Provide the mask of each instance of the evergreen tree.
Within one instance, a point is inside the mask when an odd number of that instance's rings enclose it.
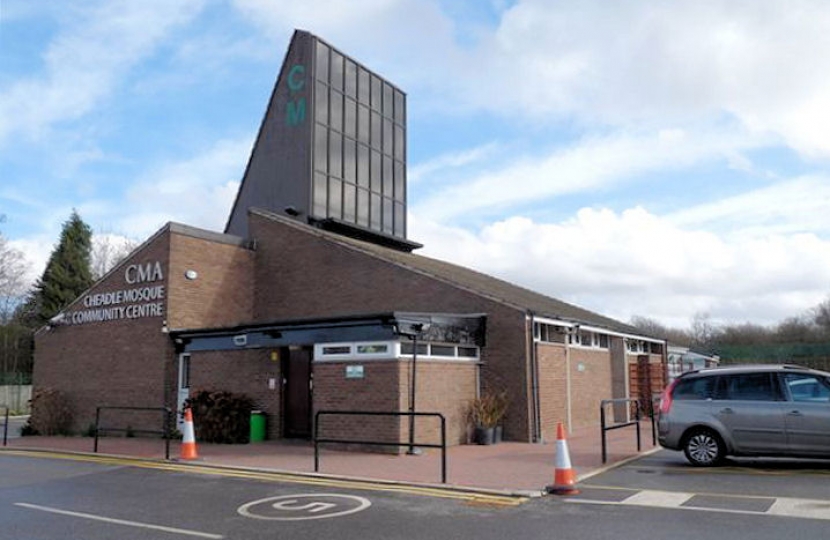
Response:
[[[74,209],[71,216],[64,224],[57,247],[53,250],[44,272],[35,287],[33,295],[27,303],[39,324],[46,323],[93,284],[91,266],[92,230],[82,219]]]

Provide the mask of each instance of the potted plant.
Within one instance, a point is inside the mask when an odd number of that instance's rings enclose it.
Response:
[[[487,445],[492,444],[500,440],[501,423],[505,415],[508,401],[505,391],[497,393],[484,393],[478,398],[471,401],[469,408],[469,415],[470,421],[473,427],[473,440],[476,444]]]

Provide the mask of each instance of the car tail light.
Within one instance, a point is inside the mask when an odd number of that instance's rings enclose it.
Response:
[[[660,398],[659,412],[661,415],[668,414],[670,411],[672,403],[672,393],[675,387],[679,381],[679,379],[676,379],[670,383],[668,387],[666,387]]]

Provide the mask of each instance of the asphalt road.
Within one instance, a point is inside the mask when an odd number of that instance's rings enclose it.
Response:
[[[301,484],[254,473],[225,473],[214,470],[173,465],[129,466],[122,460],[80,461],[0,452],[0,539],[182,539],[191,538],[284,539],[447,539],[472,540],[530,538],[635,540],[658,539],[778,540],[788,537],[810,540],[826,538],[830,520],[705,509],[677,508],[596,500],[587,496],[593,493],[638,493],[655,490],[686,492],[695,487],[705,487],[704,495],[717,486],[735,492],[765,488],[793,494],[792,482],[802,485],[799,497],[814,496],[827,488],[812,485],[817,482],[828,483],[827,471],[813,468],[785,469],[784,474],[763,476],[752,473],[680,473],[681,464],[662,453],[601,475],[582,485],[583,495],[565,498],[549,496],[511,505],[498,498],[457,498],[459,494],[415,491],[379,486],[358,489],[354,484],[311,480]],[[716,475],[706,481],[705,474]]]

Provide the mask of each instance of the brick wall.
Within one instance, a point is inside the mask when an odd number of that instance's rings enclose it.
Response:
[[[388,412],[409,412],[409,388],[411,362],[395,360],[374,360],[360,363],[364,368],[364,377],[360,379],[346,379],[345,374],[346,366],[357,362],[318,362],[314,364],[314,410],[354,410]],[[476,364],[471,362],[451,362],[419,359],[417,367],[416,388],[416,412],[437,412],[444,415],[446,423],[447,445],[465,444],[468,440],[467,419],[467,408],[476,393]],[[401,442],[409,440],[409,421],[407,417],[324,416],[320,426],[320,437]],[[440,444],[440,419],[432,417],[418,417],[415,422],[415,443]]]
[[[545,440],[556,440],[556,423],[561,422],[567,426],[567,355],[570,354],[571,396],[571,429],[580,428],[599,424],[599,408],[601,400],[611,398],[613,390],[612,355],[609,350],[595,350],[573,347],[566,352],[566,345],[543,343],[537,343],[537,355],[539,366],[540,405],[542,413],[542,435]]]
[[[270,359],[271,350],[259,349],[237,351],[211,351],[191,353],[191,395],[200,390],[227,391],[246,395],[254,400],[257,408],[266,414],[267,436],[272,439],[281,437],[281,378],[280,363]],[[277,384],[274,389],[270,389],[268,381],[273,378]]]
[[[157,316],[111,320],[43,329],[36,335],[34,371],[34,390],[41,388],[56,388],[66,395],[74,411],[74,430],[80,433],[94,423],[96,406],[132,406],[159,407],[172,404],[165,389],[175,384],[175,378],[171,380],[165,367],[174,355],[171,341],[162,330],[168,303],[164,300],[164,312]],[[142,264],[160,262],[166,279],[140,285],[163,286],[167,292],[167,277],[169,237],[166,233],[154,238],[139,251],[90,289],[89,294],[104,293],[128,289],[137,286],[125,283],[124,269],[131,264]],[[129,425],[136,429],[159,429],[158,415],[149,415],[130,413],[107,413],[107,423],[112,426]],[[83,297],[65,312],[70,321],[74,313],[89,309],[84,303]]]
[[[527,367],[527,334],[524,312],[504,305],[419,272],[381,259],[300,228],[252,214],[250,231],[257,242],[255,317],[259,321],[395,311],[466,313],[487,313],[487,343],[482,352],[482,387],[499,390],[504,389],[509,393],[510,403],[504,435],[509,440],[528,441],[530,436],[529,415],[529,383]]]
[[[240,246],[215,242],[182,234],[172,234],[170,239],[169,290],[170,309],[167,317],[168,327],[176,329],[189,328],[213,328],[237,325],[252,321],[253,299],[253,278],[254,253]],[[193,280],[185,279],[186,270],[195,270],[199,276]]]

